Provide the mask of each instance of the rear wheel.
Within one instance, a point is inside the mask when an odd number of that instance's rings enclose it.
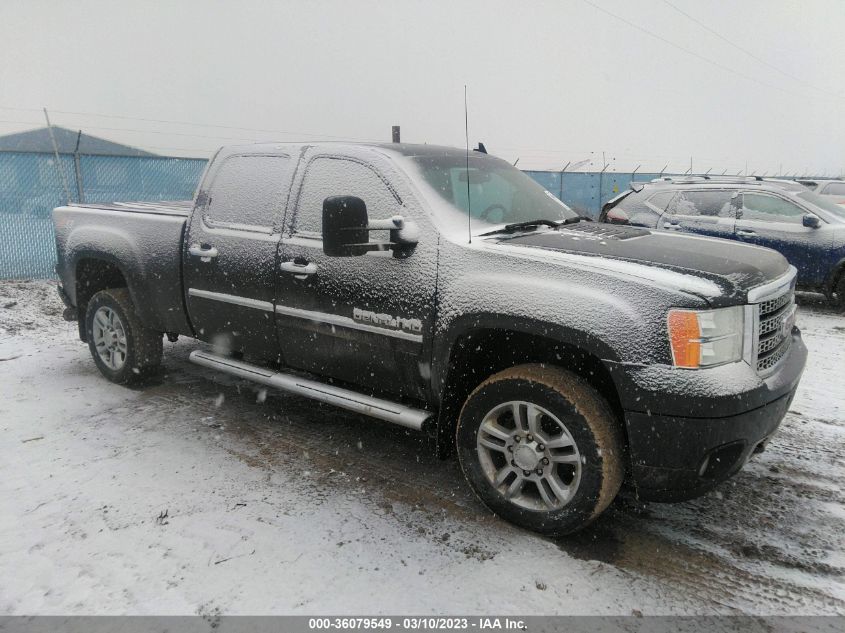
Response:
[[[502,517],[520,526],[543,533],[555,535],[571,533],[586,526],[607,508],[620,489],[624,475],[623,442],[618,424],[606,401],[582,379],[560,368],[537,365],[521,365],[498,373],[481,384],[467,399],[460,416],[456,437],[460,463],[468,482],[482,502]]]
[[[127,289],[117,288],[99,291],[90,299],[86,312],[86,331],[90,352],[100,372],[111,381],[120,384],[127,384],[139,381],[153,373],[160,365],[162,354],[162,334],[144,327],[139,320]]]

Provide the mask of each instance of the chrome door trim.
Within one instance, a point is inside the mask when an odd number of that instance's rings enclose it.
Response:
[[[273,312],[273,305],[271,302],[262,301],[246,297],[215,292],[193,288],[189,288],[188,292],[189,296],[193,296],[256,309]]]

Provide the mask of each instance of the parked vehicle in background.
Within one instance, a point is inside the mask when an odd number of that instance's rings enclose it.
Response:
[[[831,200],[837,204],[841,205],[845,205],[845,180],[800,180],[798,182],[806,186],[817,194]]]
[[[794,180],[759,177],[747,177],[744,182],[762,182],[778,186],[786,190],[798,192],[810,190],[806,186]]]
[[[631,227],[612,227],[584,222],[566,205],[506,161],[461,149],[401,144],[263,144],[223,148],[209,165],[194,204],[76,205],[54,210],[60,292],[101,374],[117,383],[132,382],[157,369],[162,357],[162,337],[190,336],[216,345],[191,352],[193,363],[430,434],[443,455],[455,451],[468,482],[483,503],[509,521],[545,533],[567,533],[587,525],[609,505],[627,478],[642,499],[670,501],[694,498],[737,472],[777,429],[792,400],[806,361],[806,349],[795,326],[794,267],[773,251]]]
[[[800,189],[784,180],[712,178],[666,178],[645,183],[631,183],[631,189],[606,202],[598,221],[614,224],[645,227],[735,240],[776,250],[785,256],[798,270],[797,285],[800,289],[824,293],[833,303],[845,309],[845,208],[799,185]]]

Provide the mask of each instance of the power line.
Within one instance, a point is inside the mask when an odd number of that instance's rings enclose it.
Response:
[[[704,62],[722,70],[736,75],[742,78],[756,83],[768,88],[782,92],[798,98],[805,99],[806,97],[793,92],[778,86],[761,81],[755,77],[744,73],[706,57],[692,50],[682,46],[660,35],[622,17],[596,4],[590,0],[582,0],[582,1],[605,14],[623,23],[696,58]]]
[[[160,146],[143,144],[145,148],[160,150],[167,150],[191,152],[198,152],[210,154],[214,152],[219,146],[216,145],[212,148],[190,148],[166,146]],[[42,123],[39,121],[30,121],[8,120],[0,120],[0,124],[32,125],[36,125]]]
[[[222,141],[258,142],[265,139],[259,139],[244,137],[216,136],[156,130],[141,129],[117,127],[84,125],[83,128],[87,130],[104,131],[113,131],[170,136],[175,136]],[[35,125],[39,123],[35,121],[0,120],[0,123]],[[302,136],[307,136],[303,132]],[[181,149],[179,148],[170,148],[173,149]]]
[[[799,77],[791,74],[740,46],[714,29],[708,26],[667,0],[663,0],[668,6],[705,30],[756,61],[776,71],[786,77],[802,84],[808,87],[829,95],[836,98],[845,98],[844,96],[829,91],[818,87],[811,84]]]
[[[368,138],[348,136],[329,135],[320,133],[289,131],[270,129],[252,128],[182,121],[127,116],[75,111],[50,110],[54,113],[77,116],[84,116],[148,122],[211,128],[262,133],[282,134],[290,136],[308,136],[333,140],[341,140],[376,141],[381,140]],[[18,111],[39,111],[41,109],[0,106],[0,109]]]

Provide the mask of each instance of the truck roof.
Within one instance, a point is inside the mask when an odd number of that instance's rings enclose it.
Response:
[[[275,143],[265,142],[249,144],[229,145],[222,147],[220,151],[226,154],[243,153],[257,153],[279,151],[297,152],[306,147],[322,148],[365,147],[382,149],[410,157],[425,156],[441,156],[446,155],[465,156],[466,149],[449,146],[426,144],[395,143],[387,142],[335,141],[337,142],[291,143]],[[486,155],[473,150],[472,155],[476,157]]]

